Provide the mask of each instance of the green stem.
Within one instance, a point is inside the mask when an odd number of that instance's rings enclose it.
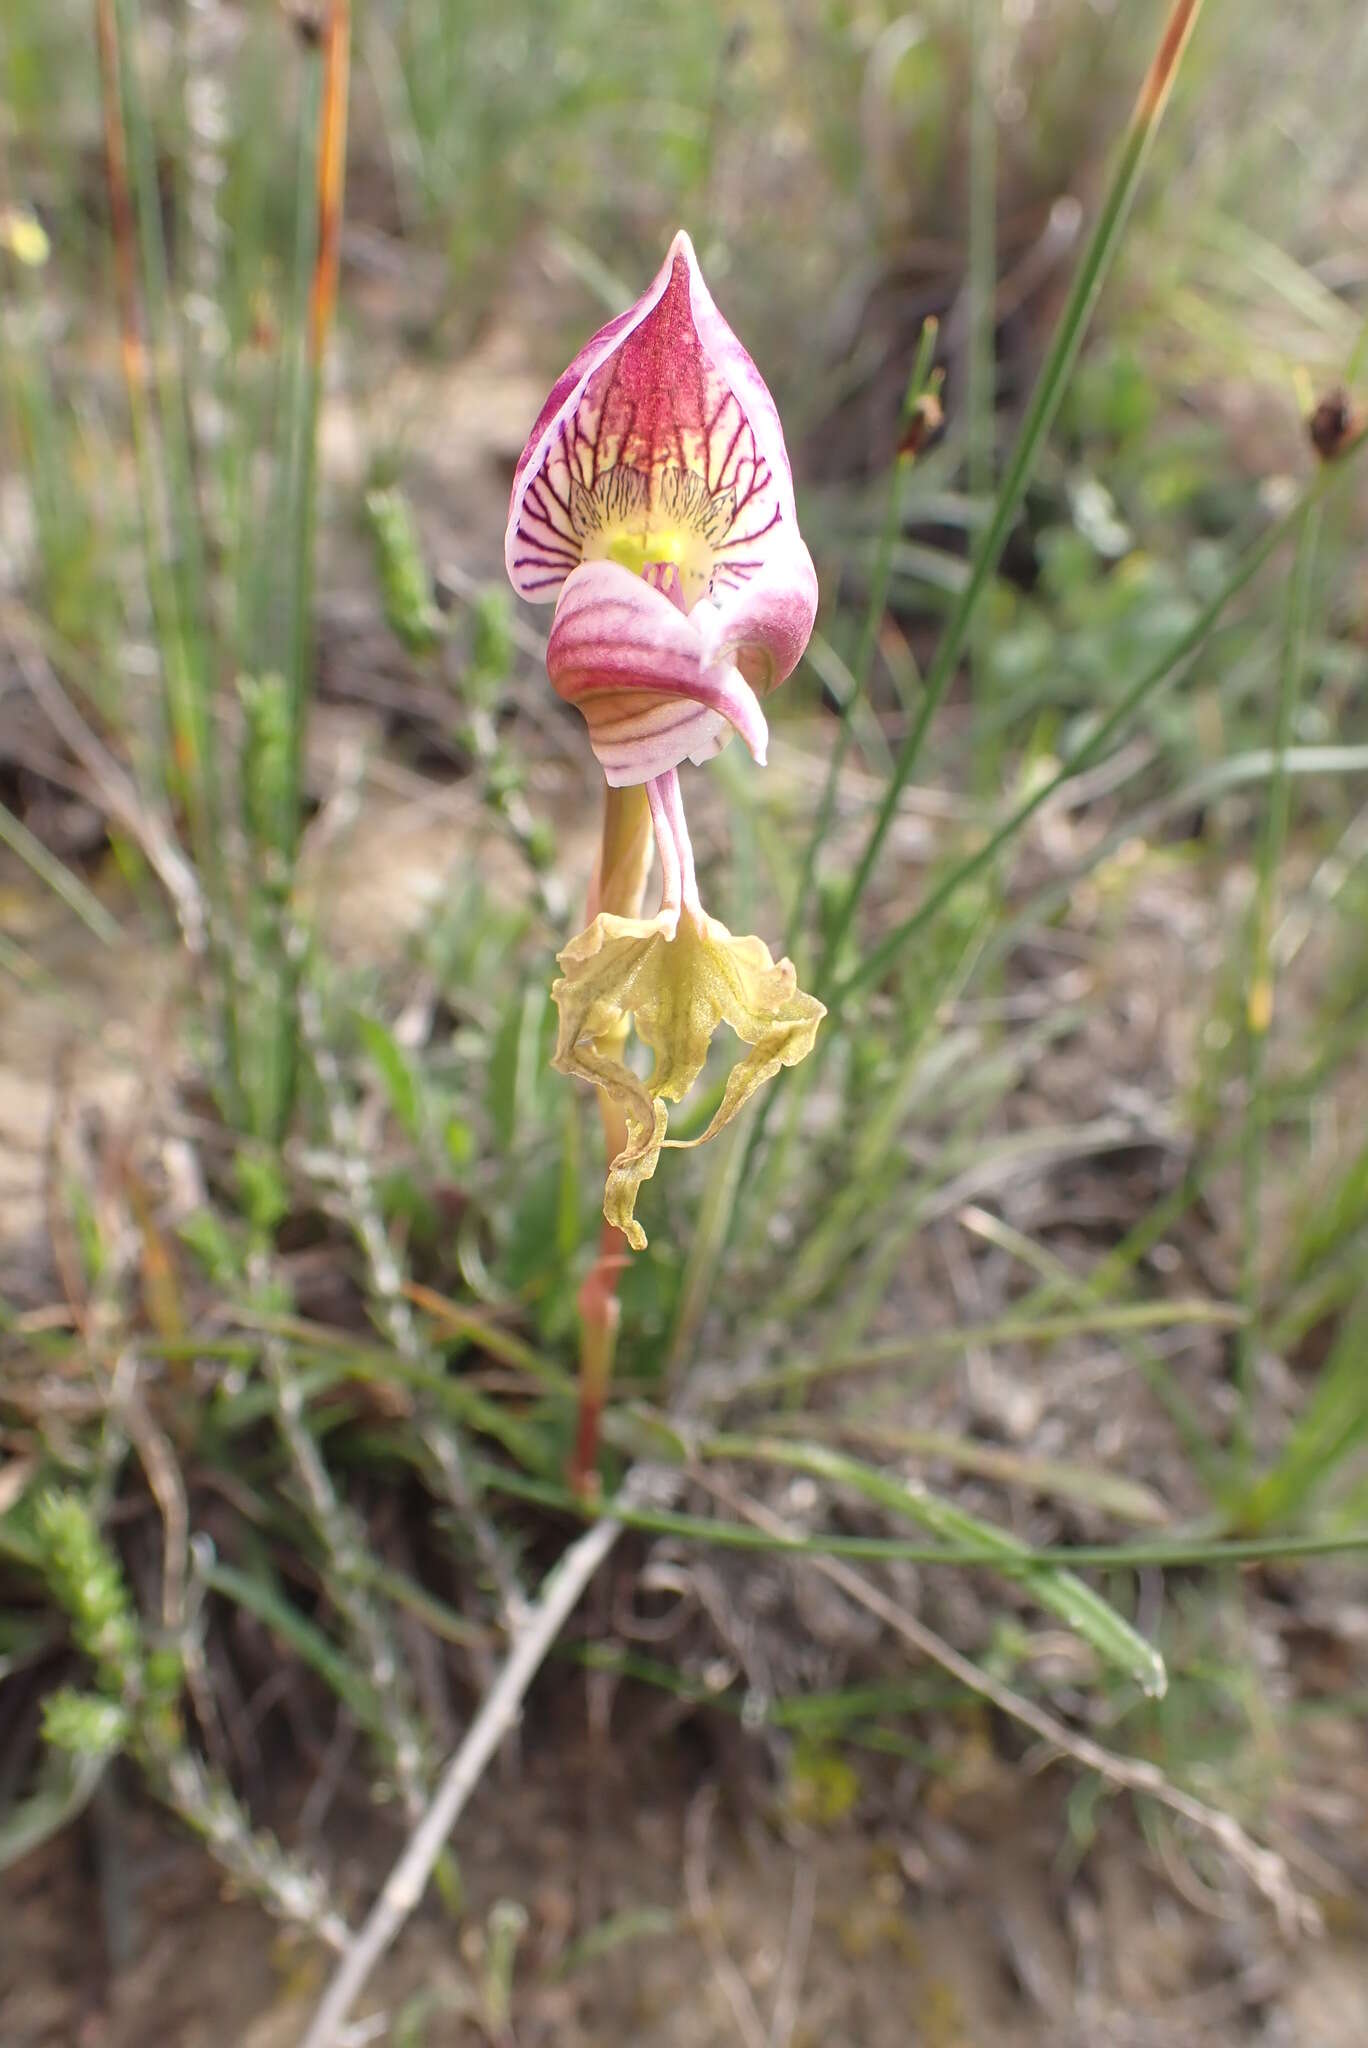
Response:
[[[665,1352],[666,1383],[673,1389],[707,1309],[720,1260],[731,1242],[731,1222],[749,1154],[744,1131],[735,1125],[715,1140],[715,1154],[704,1189],[679,1295],[679,1303]]]
[[[68,906],[94,936],[106,945],[113,945],[120,936],[120,926],[86,885],[39,841],[21,820],[0,803],[0,844],[7,845],[54,894]]]
[[[833,1013],[843,1007],[857,991],[877,982],[909,943],[966,882],[990,864],[1023,824],[1069,781],[1096,762],[1139,709],[1203,643],[1233,598],[1247,585],[1290,532],[1297,528],[1309,507],[1318,502],[1344,465],[1342,461],[1322,469],[1298,502],[1251,545],[1221,589],[1151,667],[1142,673],[1086,739],[1063,759],[1055,774],[1032,790],[987,841],[949,873],[902,923],[894,928],[825,999]]]
[[[958,1328],[928,1330],[825,1358],[794,1360],[747,1380],[726,1396],[728,1404],[783,1394],[826,1380],[916,1364],[963,1351],[1015,1344],[1054,1343],[1077,1336],[1094,1334],[1111,1336],[1190,1325],[1239,1328],[1245,1312],[1239,1305],[1198,1299],[1100,1305],[1049,1315],[1012,1314],[993,1321]]]
[[[335,303],[343,192],[351,17],[345,0],[331,0],[317,55],[309,64],[297,181],[297,222],[294,319],[295,375],[290,412],[286,553],[288,567],[286,676],[288,697],[279,893],[287,898],[292,886],[301,828],[306,729],[313,678],[314,639],[313,626],[318,424],[325,349]],[[300,967],[268,889],[262,889],[263,926],[274,954],[274,999],[272,1126],[264,1135],[279,1143],[293,1106],[297,1061],[297,1012]]]
[[[1241,1292],[1247,1318],[1237,1341],[1236,1370],[1239,1397],[1234,1446],[1235,1460],[1247,1478],[1252,1449],[1257,1358],[1261,1335],[1259,1312],[1262,1234],[1261,1197],[1269,1115],[1265,1091],[1267,1042],[1274,1009],[1273,929],[1276,913],[1278,879],[1288,831],[1291,784],[1286,762],[1302,686],[1306,637],[1322,507],[1311,503],[1301,517],[1296,558],[1289,586],[1286,643],[1272,739],[1273,766],[1259,847],[1255,892],[1250,922],[1246,988],[1246,1103],[1243,1138],[1243,1236]]]
[[[475,1471],[487,1490],[593,1520],[607,1518],[650,1533],[674,1535],[736,1550],[953,1566],[1002,1566],[1002,1550],[988,1546],[931,1545],[888,1538],[825,1532],[809,1537],[781,1538],[741,1522],[633,1507],[612,1496],[596,1500],[490,1462],[476,1461]],[[1368,1528],[1334,1534],[1229,1540],[1177,1539],[1130,1544],[1046,1547],[1014,1553],[1014,1564],[1023,1571],[1054,1566],[1103,1569],[1233,1567],[1264,1562],[1287,1562],[1368,1552]]]
[[[1027,1587],[1032,1598],[1084,1637],[1105,1661],[1125,1671],[1150,1696],[1161,1697],[1168,1687],[1163,1658],[1122,1616],[1071,1571],[1021,1565],[1026,1548],[1019,1540],[895,1473],[869,1465],[820,1444],[784,1442],[762,1437],[718,1436],[698,1447],[703,1457],[758,1463],[794,1470],[856,1492],[902,1518],[914,1520],[946,1542],[983,1548],[1002,1575]]]
[[[890,471],[885,505],[865,612],[851,671],[852,683],[843,705],[840,724],[814,823],[806,842],[785,935],[784,951],[792,953],[799,943],[814,883],[816,862],[832,822],[841,773],[853,739],[856,707],[867,691],[885,611],[894,544],[900,528],[903,485],[911,461],[899,452]],[[919,402],[930,391],[938,324],[930,318],[923,322],[917,352],[904,396],[900,419],[905,426]]]
[[[997,141],[994,95],[997,17],[1001,0],[971,0],[972,72],[970,122],[966,364],[967,482],[974,509],[989,504],[993,480],[996,379],[995,330],[997,271],[996,201]],[[981,784],[986,790],[994,787],[997,749],[978,748]],[[970,634],[969,649],[977,704],[978,655],[983,635]]]
[[[1202,0],[1174,0],[1158,49],[1141,90],[1099,216],[1032,395],[989,520],[974,555],[970,573],[944,631],[926,679],[920,711],[899,752],[884,798],[833,922],[824,958],[828,966],[836,962],[934,717],[952,681],[968,642],[980,601],[988,589],[1046,437],[1068,383],[1087,325],[1120,243],[1129,212],[1168,93]]]
[[[227,908],[212,747],[212,681],[206,654],[201,538],[193,492],[183,383],[175,373],[167,327],[167,283],[154,144],[129,55],[136,45],[136,0],[96,0],[96,27],[122,359],[134,453],[137,499],[145,572],[160,656],[169,753],[165,779],[172,797],[184,804],[192,849],[209,903],[209,947],[214,968],[213,992],[223,1044],[220,1078],[234,1119],[241,1108],[232,961],[221,928]],[[146,319],[157,370],[158,409],[149,402],[142,321]],[[180,566],[168,520],[185,536],[186,561]],[[139,305],[139,269],[146,306]]]
[[[300,130],[297,178],[293,326],[294,379],[288,410],[289,463],[286,484],[287,631],[285,668],[290,694],[290,748],[287,780],[297,833],[301,795],[307,700],[312,653],[313,551],[316,487],[316,457],[320,370],[310,345],[310,296],[317,251],[317,222],[314,197],[323,87],[321,62],[316,58],[309,60]]]
[[[121,57],[119,79],[137,211],[138,245],[169,515],[174,523],[175,545],[168,555],[170,578],[177,588],[184,689],[182,740],[193,750],[193,761],[179,763],[195,804],[202,810],[200,857],[206,874],[221,879],[212,721],[213,678],[208,646],[208,610],[202,522],[198,505],[190,445],[188,402],[179,352],[174,342],[154,134],[144,105],[134,56],[140,44],[140,13],[137,0],[113,0]]]

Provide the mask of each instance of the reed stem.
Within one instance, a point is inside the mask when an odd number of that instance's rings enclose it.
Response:
[[[1020,433],[971,564],[969,574],[927,674],[919,712],[899,752],[882,801],[828,935],[819,993],[827,1000],[834,967],[934,718],[957,672],[982,601],[990,585],[1045,440],[1066,389],[1095,304],[1118,249],[1149,150],[1202,0],[1174,0],[1155,56],[1143,82],[1093,234],[1076,273],[1063,314],[1030,399]]]

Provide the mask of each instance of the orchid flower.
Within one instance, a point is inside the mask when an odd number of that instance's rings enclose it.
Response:
[[[644,787],[660,863],[662,898],[654,919],[622,914],[599,887],[593,922],[560,953],[558,1069],[593,1082],[625,1118],[626,1138],[609,1170],[603,1214],[638,1250],[647,1242],[634,1213],[637,1193],[668,1141],[666,1102],[679,1102],[701,1072],[717,1022],[726,1021],[751,1050],[734,1068],[704,1139],[722,1128],[763,1081],[810,1051],[824,1008],[799,990],[790,961],[775,962],[759,938],[736,938],[702,909],[679,781],[682,763],[703,764],[737,733],[761,765],[769,736],[760,698],[790,675],[809,641],[818,601],[815,571],[797,524],[791,473],[776,407],[757,369],[712,302],[688,235],[680,231],[646,294],[591,339],[552,388],[516,468],[506,539],[506,564],[515,591],[533,601],[556,601],[546,660],[552,687],[580,711],[610,791]],[[656,1058],[650,1079],[641,1081],[622,1058],[629,1018]]]

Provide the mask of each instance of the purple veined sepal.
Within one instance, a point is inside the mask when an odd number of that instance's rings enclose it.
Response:
[[[646,294],[587,343],[550,393],[517,465],[506,538],[508,574],[520,595],[557,602],[546,660],[553,686],[584,713],[596,754],[612,786],[649,782],[686,760],[705,761],[737,730],[757,759],[764,759],[767,733],[756,695],[775,688],[796,666],[811,634],[817,606],[816,572],[798,529],[791,474],[777,410],[755,365],[712,302],[687,233],[679,232]]]
[[[554,386],[532,430],[515,472],[504,554],[514,590],[532,601],[551,601],[577,565],[603,554],[637,568],[656,558],[682,561],[688,609],[707,587],[720,595],[754,577],[775,545],[798,532],[792,478],[777,410],[755,364],[718,311],[707,289],[689,236],[680,230],[647,293],[588,342]],[[652,551],[663,536],[667,554]]]

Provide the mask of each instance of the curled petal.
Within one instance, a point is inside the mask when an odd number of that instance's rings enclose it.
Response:
[[[704,606],[687,616],[656,588],[617,563],[597,560],[575,570],[562,589],[547,649],[547,669],[557,693],[578,707],[588,724],[591,744],[611,786],[651,781],[687,759],[715,753],[729,726],[738,731],[757,760],[764,761],[768,736],[765,719],[752,689],[728,658],[711,656],[696,622]]]
[[[727,590],[720,582],[721,602],[696,605],[690,617],[698,628],[708,662],[735,664],[753,687],[764,694],[786,679],[798,664],[811,636],[818,603],[817,579],[809,551],[794,526],[781,534],[754,575]]]
[[[647,1241],[634,1213],[639,1186],[654,1173],[667,1132],[667,1103],[681,1101],[702,1071],[716,1027],[724,1021],[748,1049],[732,1068],[719,1109],[698,1144],[723,1129],[762,1083],[808,1054],[825,1011],[821,1003],[798,989],[791,961],[775,962],[758,937],[735,938],[723,925],[703,914],[643,921],[603,913],[558,956],[564,973],[551,990],[559,1012],[559,1035],[553,1063],[560,1071],[591,1081],[618,1105],[627,1121],[628,1141],[610,1164],[603,1213],[639,1251]],[[649,1081],[639,1078],[620,1056],[627,1018],[656,1057]]]

